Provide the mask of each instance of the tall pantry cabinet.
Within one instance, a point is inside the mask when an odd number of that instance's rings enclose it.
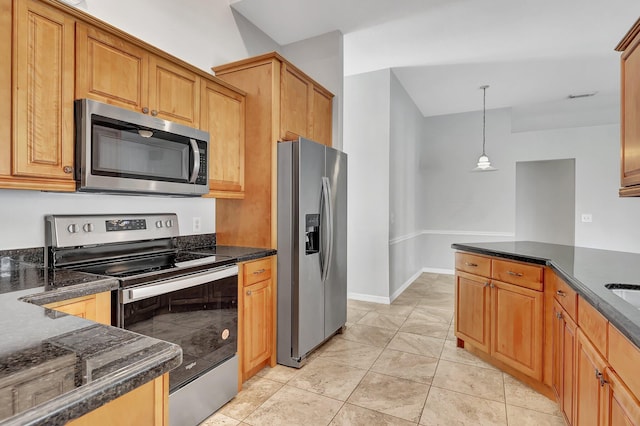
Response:
[[[219,244],[271,248],[277,248],[277,187],[277,141],[282,140],[291,140],[301,136],[331,146],[332,124],[332,94],[277,53],[274,52],[213,68],[217,77],[246,92],[246,116],[250,118],[246,122],[245,175],[244,200],[216,200],[216,222],[217,240]]]

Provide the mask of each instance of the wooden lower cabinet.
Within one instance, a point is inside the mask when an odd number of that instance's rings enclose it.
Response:
[[[466,342],[488,354],[493,358],[536,380],[542,380],[543,313],[543,293],[538,291],[458,271],[456,275],[456,286],[455,333],[461,346]]]
[[[574,369],[576,349],[576,335],[577,327],[575,323],[557,300],[554,300],[553,315],[554,322],[553,323],[552,337],[553,345],[552,386],[564,417],[567,424],[573,424],[574,396]]]
[[[111,325],[111,296],[110,291],[96,294],[46,304],[44,307],[62,312],[79,317],[94,321],[102,324]]]
[[[472,344],[487,353],[490,351],[489,345],[490,327],[490,309],[491,305],[489,279],[462,272],[458,272],[456,276],[456,284],[455,288],[456,296],[455,333],[459,338]]]
[[[543,310],[543,292],[497,281],[491,281],[492,302],[491,307],[492,323],[491,344],[491,356],[537,380],[542,380]]]
[[[605,372],[607,365],[604,357],[600,354],[582,331],[578,329],[577,336],[575,368],[575,398],[574,425],[585,426],[595,425],[595,426],[603,424],[606,409],[605,402],[605,387],[606,383]]]
[[[640,403],[615,372],[608,368],[606,374],[608,384],[605,397],[605,406],[608,408],[605,413],[604,426],[640,426]]]
[[[242,383],[254,375],[266,365],[275,366],[276,360],[276,332],[275,328],[276,308],[276,288],[275,284],[276,270],[276,256],[266,258],[250,262],[242,263],[239,273],[239,314],[239,334],[238,353],[240,358],[239,367],[239,390]]]
[[[147,383],[85,415],[68,423],[71,426],[109,426],[113,425],[126,426],[168,426],[168,407],[169,373],[165,374]]]

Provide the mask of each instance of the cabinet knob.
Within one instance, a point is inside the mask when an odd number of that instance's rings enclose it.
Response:
[[[562,313],[560,312],[556,312],[556,318],[558,319],[562,319]]]
[[[246,294],[248,295],[246,296],[250,296],[251,294],[251,290],[247,290]]]
[[[64,166],[63,168],[63,172],[67,174],[69,174],[73,173],[73,167],[69,166]]]
[[[156,110],[152,110],[151,113],[152,117],[153,115],[154,117],[158,115],[158,111]]]
[[[492,282],[490,285],[490,289],[491,287],[492,289],[496,287],[495,286]]]
[[[149,108],[147,107],[143,107],[142,109],[142,113],[147,114],[149,113]]]

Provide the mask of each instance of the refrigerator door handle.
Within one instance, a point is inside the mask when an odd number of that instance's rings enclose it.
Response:
[[[326,177],[322,177],[322,185],[321,204],[322,220],[321,231],[324,235],[322,236],[320,261],[321,263],[321,280],[324,282],[329,274],[330,264],[333,248],[333,208],[330,193],[330,180]]]

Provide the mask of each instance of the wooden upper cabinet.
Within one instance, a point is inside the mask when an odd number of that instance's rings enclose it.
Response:
[[[283,62],[281,69],[281,106],[280,137],[284,140],[289,140],[297,136],[305,137],[331,147],[332,133],[332,105],[333,95],[290,64]]]
[[[90,98],[139,112],[149,105],[148,95],[149,55],[145,50],[114,35],[79,22],[76,27],[76,98]]]
[[[14,6],[13,107],[13,175],[17,176],[67,180],[70,184],[54,188],[71,190],[75,189],[73,172],[74,158],[73,72],[68,72],[74,68],[74,20],[71,16],[35,1],[12,2]],[[48,188],[43,183],[43,190]]]
[[[312,108],[313,113],[311,120],[311,139],[328,146],[332,146],[332,136],[333,108],[332,110],[333,95],[322,89],[316,86],[313,87]]]
[[[200,77],[195,73],[170,61],[158,56],[135,44],[109,33],[79,22],[76,31],[76,98],[90,98],[193,127],[198,127],[200,118]]]
[[[620,196],[640,196],[640,77],[640,24],[640,18],[634,26],[615,49],[622,52],[621,61],[621,188],[619,192]]]
[[[312,105],[311,100],[312,83],[303,75],[294,68],[283,63],[281,70],[281,122],[280,127],[282,139],[289,139],[288,134],[292,134],[309,138],[311,138],[309,123]]]
[[[202,84],[201,121],[201,128],[210,133],[209,172],[210,196],[220,198],[244,198],[245,154],[245,96],[222,85],[211,81],[203,80]]]
[[[151,54],[149,60],[150,73],[149,78],[149,113],[160,118],[198,128],[200,117],[200,96],[201,84],[200,77],[194,73],[171,62]]]

